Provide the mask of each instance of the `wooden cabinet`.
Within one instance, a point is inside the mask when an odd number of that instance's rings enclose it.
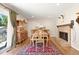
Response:
[[[22,43],[24,41],[28,39],[28,34],[25,24],[26,26],[26,22],[22,20],[17,20],[17,38],[16,43],[19,44],[17,43]]]

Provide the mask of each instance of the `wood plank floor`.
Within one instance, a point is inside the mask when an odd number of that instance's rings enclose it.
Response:
[[[16,47],[7,52],[2,53],[1,55],[15,55],[23,48],[27,46],[30,42],[29,38],[28,40],[27,38],[25,41],[20,44],[16,45]]]
[[[62,41],[57,38],[54,38],[54,37],[50,39],[51,42],[55,44],[60,51],[65,55],[79,55],[79,51],[75,50],[75,49],[68,45],[65,45]],[[17,45],[16,48],[14,48],[7,52],[2,53],[1,55],[16,55],[21,49],[22,48],[26,47],[30,42],[29,38],[28,40],[27,40],[22,43]]]
[[[68,44],[64,41],[58,38],[53,37],[52,39],[51,37],[51,40],[58,48],[64,55],[79,55],[79,51],[77,51],[77,50],[73,48]]]

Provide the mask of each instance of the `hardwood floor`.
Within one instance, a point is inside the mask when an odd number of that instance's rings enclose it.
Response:
[[[51,40],[58,48],[64,55],[79,55],[79,51],[78,51],[70,46],[70,45],[66,43],[62,40],[58,38],[53,37],[52,39],[51,37]]]
[[[60,51],[65,55],[79,55],[79,51],[76,50],[67,44],[63,43],[62,41],[57,38],[54,38],[54,37],[50,39],[51,42],[55,44]],[[29,38],[28,40],[25,41],[21,44],[19,44],[15,47],[17,48],[14,48],[11,50],[7,52],[2,53],[1,55],[16,55],[21,49],[22,48],[26,47],[30,42]]]
[[[27,38],[25,41],[20,44],[16,45],[16,47],[7,52],[2,53],[2,55],[16,55],[21,49],[22,48],[26,47],[30,42],[29,38],[28,40]]]

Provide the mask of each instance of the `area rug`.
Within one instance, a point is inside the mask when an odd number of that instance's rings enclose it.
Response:
[[[45,48],[39,47],[37,47],[37,48],[33,46],[32,45],[32,44],[27,47],[21,49],[17,54],[18,55],[62,55],[61,51],[52,43],[51,45],[51,43],[47,45],[49,46],[47,47],[43,47]]]

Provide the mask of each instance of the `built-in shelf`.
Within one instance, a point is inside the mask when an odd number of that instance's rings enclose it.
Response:
[[[28,39],[28,33],[26,27],[25,29],[26,22],[22,20],[17,20],[17,33],[16,31],[17,35],[16,38],[17,36],[16,44],[20,44],[21,43],[27,39]]]

